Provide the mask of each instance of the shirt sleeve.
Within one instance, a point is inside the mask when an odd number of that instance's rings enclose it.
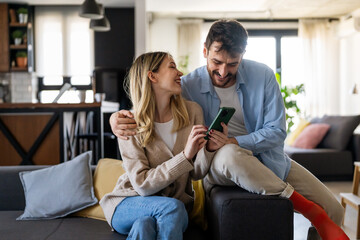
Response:
[[[216,151],[212,152],[207,151],[205,146],[199,150],[199,151],[196,155],[196,157],[193,163],[194,165],[194,170],[190,172],[190,176],[194,179],[192,180],[198,180],[204,178],[208,172],[210,168],[212,161],[214,155],[215,155]],[[203,113],[201,108],[198,104],[194,104],[195,106],[194,105],[195,120],[194,125],[202,125],[204,124]]]
[[[170,159],[155,167],[151,167],[148,159],[145,153],[145,150],[136,139],[136,137],[130,137],[130,140],[123,140],[119,139],[119,145],[123,160],[123,165],[127,173],[132,186],[139,195],[144,196],[152,195],[162,190],[173,182],[183,174],[189,172],[193,169],[193,165],[187,160],[183,152],[176,155]]]
[[[280,90],[277,82],[273,73],[267,72],[267,80],[265,86],[264,92],[263,113],[263,123],[261,127],[247,135],[239,136],[235,137],[240,147],[250,150],[255,154],[258,154],[283,144],[286,137],[286,133],[285,110],[284,105]]]

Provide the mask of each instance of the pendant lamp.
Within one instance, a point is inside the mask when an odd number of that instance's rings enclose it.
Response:
[[[103,4],[99,4],[100,13],[102,14],[103,18],[99,19],[92,19],[90,22],[90,29],[94,29],[92,30],[97,31],[103,32],[111,30],[110,29],[110,25],[109,21],[105,15],[104,9],[102,5]]]
[[[103,15],[102,15],[98,5],[95,0],[85,0],[81,6],[80,5],[80,9],[79,16],[81,17],[95,19],[99,19],[103,18]]]
[[[105,16],[101,19],[92,19],[90,22],[90,28],[96,31],[105,32],[110,30],[110,24],[106,16]]]

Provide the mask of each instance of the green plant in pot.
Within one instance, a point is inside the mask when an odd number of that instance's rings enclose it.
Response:
[[[305,92],[304,84],[300,84],[293,87],[287,86],[283,86],[281,83],[281,74],[282,73],[278,72],[275,74],[278,84],[279,84],[281,93],[283,98],[286,111],[286,116],[287,132],[289,133],[291,129],[291,128],[294,124],[294,120],[301,114],[301,111],[297,104],[296,100],[294,98],[295,95],[301,94]]]
[[[14,44],[16,45],[20,45],[22,41],[23,33],[21,30],[16,30],[12,32],[12,37],[14,40]]]
[[[28,12],[27,8],[19,8],[17,11],[18,16],[20,24],[21,23],[27,23],[28,19]]]
[[[16,53],[16,63],[18,67],[22,67],[22,68],[27,66],[27,52],[25,51],[19,51],[17,52]]]

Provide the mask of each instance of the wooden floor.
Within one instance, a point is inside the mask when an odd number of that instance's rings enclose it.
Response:
[[[307,240],[307,233],[308,229],[311,225],[309,221],[301,215],[294,213],[294,240]],[[342,227],[351,240],[355,240],[356,222],[356,211],[349,205],[346,209],[345,226]],[[330,189],[340,203],[340,199],[339,192],[351,192],[352,188],[352,181],[346,181],[342,182],[324,182],[325,185]]]

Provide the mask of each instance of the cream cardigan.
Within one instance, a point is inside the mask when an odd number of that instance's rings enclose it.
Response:
[[[107,194],[101,199],[100,204],[103,210],[108,223],[111,226],[112,217],[116,207],[125,197],[134,196],[149,196],[153,195],[171,197],[180,200],[184,203],[188,210],[191,209],[194,199],[194,194],[192,188],[191,179],[197,180],[203,178],[207,173],[210,167],[215,152],[208,152],[204,147],[199,151],[194,162],[188,161],[183,153],[187,140],[193,125],[203,124],[203,113],[201,107],[195,102],[186,101],[186,105],[189,115],[190,125],[182,129],[177,132],[177,138],[173,150],[169,149],[159,136],[155,136],[154,141],[144,148],[138,143],[138,136],[134,136],[127,140],[118,139],[119,146],[123,161],[123,166],[126,172],[118,180],[113,192]]]

